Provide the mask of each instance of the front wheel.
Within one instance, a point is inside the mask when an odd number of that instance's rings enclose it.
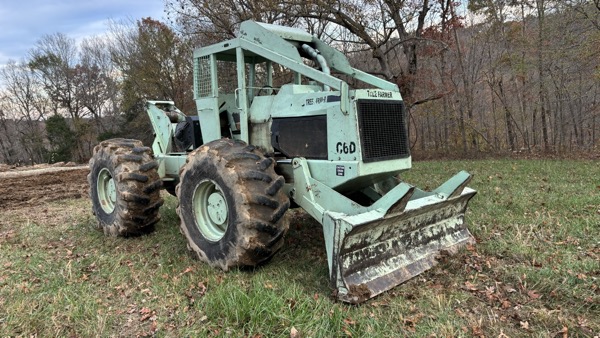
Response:
[[[179,201],[178,213],[181,220],[181,228],[188,240],[189,247],[201,260],[227,271],[230,267],[255,266],[270,259],[283,245],[283,238],[288,229],[287,219],[283,216],[289,207],[289,200],[282,190],[284,179],[275,173],[273,159],[267,158],[253,146],[248,146],[244,142],[226,139],[211,141],[188,155],[187,161],[180,173],[180,182],[176,190]]]

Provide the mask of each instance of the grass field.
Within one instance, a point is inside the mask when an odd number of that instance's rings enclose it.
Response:
[[[481,160],[471,161],[417,162],[404,179],[421,187],[433,188],[460,169],[465,169],[476,175],[470,186],[479,191],[470,205],[466,220],[478,244],[442,261],[437,267],[359,306],[350,306],[332,301],[327,281],[327,265],[320,225],[298,209],[291,213],[291,228],[284,247],[269,264],[254,271],[220,272],[192,259],[187,251],[184,237],[179,233],[175,199],[165,195],[166,203],[162,210],[163,219],[153,234],[133,239],[108,238],[94,229],[89,200],[83,199],[65,200],[31,208],[5,211],[0,214],[0,336],[77,337],[110,336],[162,336],[297,337],[391,337],[412,336],[455,337],[459,336],[496,337],[599,337],[600,331],[600,164],[595,161],[527,160]]]

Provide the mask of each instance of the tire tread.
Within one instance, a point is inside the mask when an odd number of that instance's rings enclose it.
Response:
[[[195,150],[189,154],[185,164],[180,172],[180,181],[175,190],[180,200],[180,204],[177,210],[181,220],[180,229],[186,236],[188,240],[188,247],[197,257],[213,266],[218,267],[226,271],[233,267],[256,266],[269,260],[283,246],[285,234],[288,230],[288,220],[284,216],[290,204],[289,199],[282,190],[285,180],[274,172],[275,160],[264,156],[260,150],[241,141],[225,139],[219,139],[211,142]],[[195,224],[185,225],[183,213],[189,213],[190,207],[182,208],[182,203],[191,203],[187,201],[181,201],[182,185],[195,186],[196,182],[186,182],[187,174],[193,171],[196,163],[203,163],[208,159],[213,163],[218,164],[227,169],[222,171],[219,175],[230,177],[225,182],[232,182],[233,186],[228,188],[238,193],[246,212],[238,212],[244,219],[238,220],[237,225],[229,224],[237,227],[238,237],[235,242],[218,244],[222,247],[236,251],[237,254],[220,259],[211,260],[206,252],[196,244],[186,227],[196,226]]]
[[[130,139],[110,139],[102,142],[94,147],[94,156],[89,160],[90,173],[87,178],[91,188],[96,183],[97,177],[93,176],[94,170],[98,170],[98,166],[111,167],[112,173],[118,192],[114,210],[111,219],[102,219],[99,215],[106,214],[97,203],[97,197],[93,196],[94,189],[90,189],[90,197],[93,203],[93,212],[98,220],[97,228],[104,231],[105,235],[126,237],[145,234],[154,230],[154,225],[160,221],[159,207],[164,203],[159,193],[162,182],[157,172],[158,165],[153,157],[151,148],[144,146],[141,141]]]

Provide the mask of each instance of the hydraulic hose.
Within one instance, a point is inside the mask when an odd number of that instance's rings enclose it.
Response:
[[[323,73],[330,75],[331,72],[326,60],[325,59],[319,52],[310,46],[306,44],[302,45],[303,50],[309,54],[313,59],[315,59],[320,66]],[[324,85],[324,91],[329,91],[331,87]]]

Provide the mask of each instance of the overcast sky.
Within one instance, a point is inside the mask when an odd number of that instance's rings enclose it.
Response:
[[[164,0],[0,0],[0,65],[6,64],[9,59],[20,61],[43,35],[60,32],[78,40],[84,37],[101,34],[106,31],[108,27],[107,22],[111,20],[119,21],[131,19],[135,20],[145,17],[164,19]]]

